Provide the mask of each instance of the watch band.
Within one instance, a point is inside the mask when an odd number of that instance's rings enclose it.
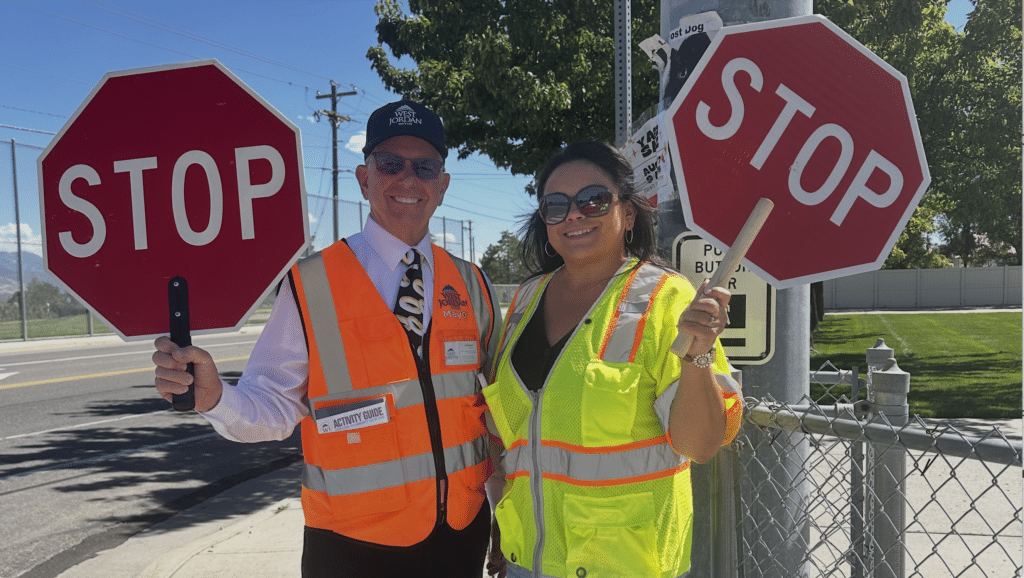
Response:
[[[715,348],[713,345],[710,351],[694,356],[687,354],[681,358],[684,362],[691,363],[699,368],[707,368],[712,366],[715,360]]]

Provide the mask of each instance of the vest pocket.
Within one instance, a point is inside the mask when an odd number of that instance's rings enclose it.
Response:
[[[637,399],[641,368],[638,363],[612,363],[599,360],[590,360],[585,370],[581,404],[581,441],[583,445],[592,447],[624,444],[636,441],[633,437],[632,432],[637,409]]]
[[[400,454],[396,422],[392,422],[363,428],[318,435],[319,454],[323,456],[324,490],[329,497],[335,515],[349,518],[400,511],[410,504],[405,472],[408,468]]]
[[[517,565],[528,568],[532,565],[528,562],[532,554],[532,547],[528,552],[524,540],[522,521],[518,516],[512,496],[516,493],[507,493],[498,503],[495,509],[495,514],[500,530],[500,544],[502,552],[506,559]],[[522,514],[526,515],[533,510],[527,506],[520,505]],[[529,493],[519,498],[529,501]]]
[[[353,321],[344,321],[339,323],[343,336],[347,334],[357,337],[359,346],[348,347],[350,341],[346,340],[346,355],[356,357],[353,353],[358,352],[359,361],[365,380],[358,379],[357,366],[353,359],[348,360],[353,378],[353,387],[357,389],[376,386],[394,382],[397,376],[402,377],[402,368],[407,368],[411,378],[415,378],[415,368],[412,358],[410,343],[407,334],[391,312],[384,314],[358,318]]]
[[[653,494],[646,492],[610,497],[585,496],[566,494],[563,498],[563,511],[566,548],[565,575],[592,578],[603,578],[629,576],[659,576],[661,572],[656,545],[656,531],[653,520],[655,512]]]

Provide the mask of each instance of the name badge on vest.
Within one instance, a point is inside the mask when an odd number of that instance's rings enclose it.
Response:
[[[445,365],[449,366],[472,365],[476,365],[478,361],[478,353],[477,348],[479,344],[475,341],[444,341],[445,357]]]
[[[315,419],[318,431],[322,434],[326,434],[378,425],[389,422],[388,409],[386,399],[381,397],[316,410]]]

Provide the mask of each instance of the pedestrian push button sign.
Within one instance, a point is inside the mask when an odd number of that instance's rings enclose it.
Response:
[[[773,355],[775,339],[774,320],[776,301],[776,290],[754,272],[740,264],[727,283],[722,284],[732,293],[728,309],[729,324],[719,338],[731,363],[735,365],[760,365],[768,362]],[[722,251],[696,234],[688,232],[678,235],[673,244],[673,266],[696,287],[714,275],[724,255]]]

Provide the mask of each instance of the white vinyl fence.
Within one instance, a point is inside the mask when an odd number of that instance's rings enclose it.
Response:
[[[981,307],[1022,307],[1022,266],[1017,266],[892,270],[880,270],[853,275],[824,282],[824,305],[826,310],[875,308],[882,309]]]

